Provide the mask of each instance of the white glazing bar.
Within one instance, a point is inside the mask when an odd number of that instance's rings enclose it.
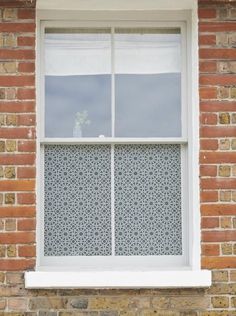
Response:
[[[114,38],[114,28],[111,28],[111,118],[112,138],[116,137],[115,136],[115,59]],[[115,208],[114,204],[115,200],[114,185],[114,144],[111,144],[111,231],[112,237],[111,235],[112,241],[112,256],[115,256]]]
[[[111,144],[111,229],[112,247],[112,256],[115,256],[115,207],[114,205],[115,201],[114,184],[114,144]]]
[[[174,138],[141,138],[129,138],[101,137],[96,137],[92,138],[45,138],[41,140],[41,144],[186,144],[187,142],[187,138],[178,137]]]
[[[111,119],[112,137],[115,137],[115,56],[114,37],[114,28],[111,28]]]

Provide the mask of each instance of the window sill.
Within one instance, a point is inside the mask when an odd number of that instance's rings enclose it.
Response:
[[[209,287],[211,284],[211,271],[205,270],[187,271],[101,271],[93,272],[95,271],[71,272],[42,272],[44,271],[28,272],[25,273],[25,287],[30,289],[61,288],[178,288],[201,287]]]

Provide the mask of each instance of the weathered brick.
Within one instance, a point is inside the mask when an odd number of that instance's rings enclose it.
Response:
[[[8,245],[7,248],[7,256],[10,257],[16,257],[16,246],[14,245]]]
[[[4,152],[5,150],[5,141],[0,141],[0,152]]]
[[[9,20],[13,20],[17,19],[17,9],[13,8],[5,8],[3,11],[3,19],[9,21]]]
[[[223,243],[221,246],[221,250],[223,255],[232,255],[233,250],[232,248],[232,244],[228,243]]]
[[[9,114],[11,115],[7,115],[6,118],[6,125],[11,126],[16,126],[17,124],[17,118],[15,114]]]
[[[220,113],[219,116],[219,123],[222,124],[230,124],[230,114],[228,113]]]
[[[231,146],[232,150],[236,150],[236,139],[232,139],[231,142]]]
[[[231,173],[231,167],[228,165],[223,165],[219,166],[219,176],[224,177],[229,177]]]
[[[231,122],[232,120],[232,124],[236,124],[236,113],[232,113],[231,118],[232,116]]]
[[[228,139],[221,139],[219,142],[219,149],[222,150],[229,150],[230,148],[230,140]]]
[[[220,221],[220,226],[223,228],[231,228],[232,226],[232,222],[231,217],[222,217]]]
[[[231,200],[231,191],[220,191],[220,201],[226,202],[230,202]]]
[[[8,272],[7,274],[6,272],[6,283],[9,284],[23,284],[24,280],[23,273]]]
[[[15,204],[15,194],[13,193],[6,193],[4,197],[4,200],[5,204]]]
[[[27,309],[27,298],[9,298],[8,301],[8,309],[11,311],[26,311]]]
[[[229,298],[225,296],[215,296],[217,297],[213,297],[212,300],[212,304],[214,308],[228,308],[229,306]]]
[[[16,141],[14,140],[6,140],[6,151],[8,152],[12,152],[16,151]]]
[[[212,274],[212,278],[213,282],[227,282],[228,280],[228,271],[221,270],[223,271],[217,270],[219,271],[213,271]]]
[[[79,309],[87,309],[88,305],[88,298],[72,298],[69,302],[69,304],[72,308]]]
[[[17,67],[16,62],[0,62],[0,74],[11,73],[16,73],[16,71]],[[4,90],[4,94],[5,96],[5,92]]]
[[[15,167],[5,167],[4,174],[6,178],[11,179],[15,178],[16,174],[15,171]]]
[[[6,249],[5,245],[0,245],[0,257],[5,257],[6,255]]]
[[[14,219],[6,219],[5,222],[5,230],[8,231],[15,231],[16,229],[16,220]]]

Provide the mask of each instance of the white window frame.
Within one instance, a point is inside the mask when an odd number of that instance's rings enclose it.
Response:
[[[37,257],[36,272],[26,272],[26,287],[33,288],[43,288],[78,287],[82,288],[97,287],[149,287],[210,286],[210,272],[200,270],[200,220],[199,205],[198,156],[199,150],[198,141],[198,99],[197,92],[198,82],[197,36],[197,32],[194,28],[193,17],[190,11],[170,11],[127,12],[123,13],[119,12],[76,12],[76,19],[73,12],[60,12],[56,14],[47,11],[38,16],[38,26],[43,25],[37,36],[37,117],[44,117],[41,106],[44,95],[41,82],[43,65],[42,60],[43,52],[42,41],[44,34],[44,26],[62,27],[66,26],[111,27],[131,27],[140,26],[147,27],[170,26],[182,28],[181,34],[183,39],[188,41],[185,57],[186,61],[186,80],[182,85],[182,97],[188,105],[183,115],[188,115],[188,124],[183,129],[183,134],[181,138],[132,139],[126,138],[119,138],[113,139],[109,138],[101,139],[86,138],[80,139],[46,139],[39,133],[44,129],[43,120],[38,121],[37,130],[38,139],[37,144]],[[188,250],[184,261],[177,261],[166,269],[166,257],[160,265],[150,257],[140,257],[139,268],[134,270],[134,263],[137,258],[130,258],[130,264],[123,267],[122,271],[113,270],[111,265],[96,257],[95,266],[90,266],[90,272],[83,270],[88,263],[85,257],[78,270],[76,266],[78,257],[73,259],[74,263],[73,272],[68,271],[68,264],[71,263],[71,258],[64,258],[59,265],[56,259],[50,262],[42,261],[42,233],[43,229],[42,212],[42,185],[40,181],[40,175],[43,167],[43,163],[39,153],[42,144],[53,144],[58,143],[62,144],[95,143],[156,143],[171,144],[175,143],[186,144],[188,140],[187,162],[188,186],[182,188],[187,192],[187,200],[183,202],[189,210],[186,226],[189,230],[185,234],[189,241]],[[98,266],[103,266],[102,270],[92,270]],[[186,25],[186,39],[183,33],[185,29],[182,25]],[[77,21],[67,22],[61,20],[68,20],[72,19]],[[186,117],[182,118],[182,122],[186,122]],[[141,269],[142,263],[145,268]],[[187,140],[187,133],[190,138]]]

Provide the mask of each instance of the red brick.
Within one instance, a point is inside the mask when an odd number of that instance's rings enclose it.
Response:
[[[30,153],[28,154],[2,154],[0,157],[0,164],[5,165],[33,165],[35,162],[35,154]]]
[[[201,123],[204,125],[216,125],[217,123],[217,115],[213,113],[202,113],[201,116]]]
[[[35,194],[33,193],[18,193],[17,196],[17,202],[18,204],[22,204],[26,205],[24,204],[30,205],[35,204]]]
[[[216,18],[216,9],[212,8],[199,8],[198,11],[198,15],[199,19],[205,19],[212,18]]]
[[[18,144],[18,151],[21,152],[35,152],[36,148],[36,142],[34,141],[28,141],[22,140],[24,141],[19,141]]]
[[[4,49],[0,50],[0,59],[13,60],[28,60],[26,59],[34,60],[35,58],[35,50],[31,50],[29,49],[25,50],[21,49],[16,50],[10,49]],[[18,70],[20,71],[19,68]]]
[[[30,89],[18,88],[17,92],[16,97],[21,100],[35,100],[35,89]]]
[[[225,32],[236,31],[236,23],[234,22],[226,22],[222,21],[224,22],[200,22],[199,25],[199,32]]]
[[[17,170],[17,177],[21,179],[23,178],[27,178],[30,179],[35,178],[36,174],[36,170],[35,167],[18,167]]]
[[[30,86],[34,86],[35,82],[35,77],[31,75],[21,75],[19,76],[0,76],[0,86],[5,87],[14,86],[21,87]]]
[[[18,126],[35,126],[36,124],[36,118],[35,114],[21,114],[23,115],[18,115],[17,120]]]
[[[18,102],[13,101],[7,102],[2,102],[1,100],[0,105],[0,112],[5,113],[17,113],[34,112],[35,110],[35,102],[29,101],[22,101]]]
[[[210,112],[227,111],[235,111],[236,107],[236,102],[234,101],[202,101],[200,104],[200,110],[206,112]]]
[[[36,223],[34,218],[29,218],[31,219],[19,219],[17,225],[17,229],[20,231],[30,231],[35,230],[36,226]]]
[[[3,22],[5,23],[0,23],[0,32],[8,32],[8,33],[12,32],[16,33],[17,32],[22,32],[26,33],[31,32],[35,32],[35,23],[13,23]]]
[[[203,6],[210,5],[210,6],[215,5],[213,6],[217,5],[221,7],[222,7],[222,4],[224,9],[224,4],[234,4],[236,1],[236,0],[198,0],[198,4],[201,5],[205,5]]]
[[[20,36],[17,38],[17,45],[20,46],[30,46],[34,47],[35,45],[35,37],[28,37],[30,36],[26,37]]]
[[[31,128],[27,128],[22,127],[18,128],[1,128],[0,131],[0,138],[16,139],[20,139],[22,138],[24,139],[31,138],[31,139],[35,137],[35,129]]]
[[[203,257],[201,261],[202,265],[202,269],[221,269],[234,268],[235,270],[236,264],[236,257],[221,257],[217,256],[219,257]]]
[[[213,87],[200,87],[199,92],[200,98],[201,100],[208,99],[216,99],[217,97],[217,88]]]
[[[28,73],[34,73],[35,71],[35,64],[31,62],[20,62],[18,65],[18,70],[19,72]]]
[[[215,256],[219,255],[220,252],[219,245],[215,244],[202,244],[201,251],[202,249],[202,255],[207,256]]]
[[[19,257],[35,257],[36,255],[36,247],[33,245],[29,245],[25,246],[19,246],[18,251]]]
[[[236,127],[222,126],[202,126],[200,130],[200,136],[202,137],[213,138],[222,137],[220,138],[231,137],[235,137],[236,133]]]
[[[218,148],[218,140],[216,139],[201,139],[200,142],[200,149],[203,150],[217,150]]]
[[[202,35],[200,36],[199,37],[199,43],[200,47],[202,45],[215,45],[216,43],[216,36],[214,35]]]
[[[35,17],[35,10],[30,8],[21,8],[23,9],[18,9],[18,19],[34,19]]]
[[[229,230],[217,231],[213,230],[215,231],[203,231],[202,234],[202,241],[207,242],[221,242],[236,241],[236,230]]]
[[[207,151],[209,152],[202,152],[200,155],[200,162],[204,164],[209,164],[214,163],[212,164],[219,163],[236,163],[236,152],[213,152]]]
[[[215,73],[217,69],[217,65],[215,61],[201,61],[199,65],[199,69],[201,73]]]
[[[218,192],[216,191],[202,191],[200,195],[201,199],[201,202],[214,202],[218,201]]]
[[[219,217],[202,217],[201,222],[201,227],[204,228],[218,228],[219,226]]]
[[[24,244],[31,243],[35,242],[35,233],[33,232],[15,232],[1,233],[0,231],[0,244],[18,244],[22,243]]]
[[[31,259],[1,259],[0,262],[0,270],[5,271],[20,271],[34,268],[35,264],[35,260]],[[18,315],[20,315],[19,312]]]
[[[0,190],[3,191],[33,191],[35,188],[35,181],[33,180],[4,180],[0,181]]]
[[[34,8],[36,5],[36,0],[32,0],[26,1],[28,0],[23,1],[23,0],[22,1],[16,0],[2,0],[1,2],[1,6],[4,7],[10,8],[11,7],[16,8],[27,7]]]
[[[202,216],[222,216],[229,215],[233,216],[236,215],[236,208],[235,204],[205,204],[201,205],[201,212]]]
[[[235,49],[229,48],[210,48],[200,48],[199,53],[200,60],[201,59],[218,59],[225,60],[232,59],[232,60],[236,59],[236,53]]]
[[[217,174],[217,167],[212,165],[201,165],[200,168],[200,175],[203,176],[208,176],[215,177]]]
[[[11,206],[9,207],[0,207],[0,217],[4,218],[4,217],[9,218],[16,217],[14,218],[27,217],[34,217],[36,212],[35,207],[29,206]]]
[[[201,85],[236,85],[236,77],[235,75],[227,74],[206,74],[208,75],[203,74],[201,76],[200,74],[200,79],[199,81]],[[235,57],[236,59],[236,54]]]

